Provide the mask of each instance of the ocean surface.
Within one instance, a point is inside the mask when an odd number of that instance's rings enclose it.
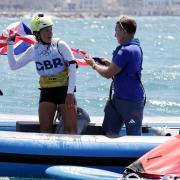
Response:
[[[147,103],[144,112],[145,116],[180,116],[180,25],[180,17],[136,17],[138,26],[136,37],[140,39],[144,54],[143,68],[142,75],[142,80],[146,91]],[[93,18],[79,19],[62,19],[54,18],[54,24],[53,28],[54,32],[54,37],[58,37],[67,42],[72,47],[81,49],[87,51],[93,56],[105,57],[111,59],[112,55],[112,52],[118,44],[114,35],[114,30],[115,24],[119,17],[115,18],[101,18],[97,19]],[[11,71],[8,65],[6,56],[0,55],[0,88],[5,95],[0,97],[0,114],[12,114],[37,115],[39,92],[38,76],[35,69],[35,64],[32,62],[20,69],[15,71]],[[77,92],[76,94],[78,105],[86,110],[90,115],[97,116],[103,116],[103,108],[108,97],[109,91],[109,87],[111,80],[108,80],[102,77],[89,67],[78,66],[77,75]],[[12,18],[10,19],[2,17],[0,19],[0,33],[8,24],[21,20],[18,18]],[[30,18],[23,18],[22,21],[29,26]]]

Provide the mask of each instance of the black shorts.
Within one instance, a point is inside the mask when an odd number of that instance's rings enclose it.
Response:
[[[39,103],[44,102],[50,102],[58,105],[59,104],[65,104],[65,100],[67,92],[68,87],[66,86],[62,86],[64,87],[47,88],[42,88],[40,89],[41,93],[40,91],[40,96]]]

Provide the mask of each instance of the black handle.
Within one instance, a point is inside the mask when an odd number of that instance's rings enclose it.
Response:
[[[0,88],[0,96],[3,96],[3,93]]]
[[[105,62],[102,61],[102,58],[97,57],[93,57],[94,61],[98,64],[102,65],[106,65]]]

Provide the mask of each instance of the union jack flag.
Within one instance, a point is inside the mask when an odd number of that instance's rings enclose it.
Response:
[[[16,38],[14,44],[14,53],[15,55],[19,55],[24,52],[32,45],[36,42],[36,41],[29,27],[27,26],[22,22],[17,22],[10,24],[2,33],[0,36],[0,54],[2,55],[6,55],[7,53],[7,38],[16,34]],[[71,48],[71,49],[78,64],[83,66],[88,64],[84,61],[85,56],[86,56],[89,54],[85,51],[73,48]]]
[[[10,36],[14,35],[16,32],[16,38],[14,46],[14,54],[17,55],[21,54],[22,53],[33,44],[35,43],[35,39],[32,34],[31,30],[22,22],[17,22],[10,24],[2,33],[2,35],[0,37],[0,54],[2,55],[6,55],[7,53],[7,38]]]

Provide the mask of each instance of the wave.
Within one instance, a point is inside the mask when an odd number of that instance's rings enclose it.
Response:
[[[152,105],[162,107],[180,107],[180,103],[173,102],[169,101],[166,101],[162,100],[164,101],[158,100],[149,100],[149,103]]]

